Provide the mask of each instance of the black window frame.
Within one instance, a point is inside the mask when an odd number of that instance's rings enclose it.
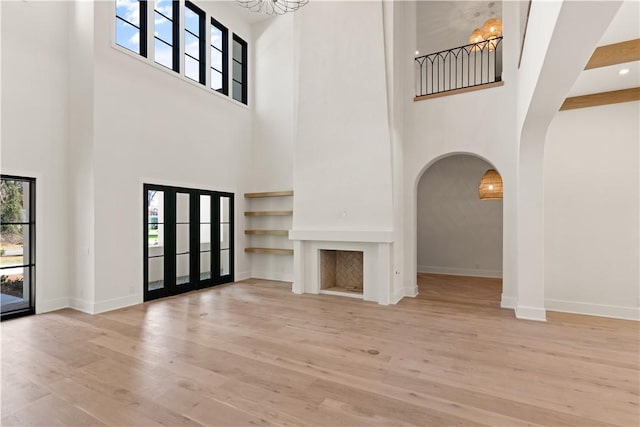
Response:
[[[3,223],[7,225],[28,225],[29,229],[29,263],[18,266],[29,269],[29,305],[28,307],[0,313],[0,320],[2,321],[27,315],[35,314],[36,294],[36,200],[36,178],[1,174],[0,179],[4,180],[24,181],[29,183],[29,217],[27,222],[13,223]],[[9,267],[0,267],[0,274],[5,269],[17,267],[15,266]]]
[[[154,23],[155,21],[155,13],[157,13],[172,23],[172,44],[159,37],[154,33],[154,62],[166,68],[169,68],[157,61],[155,55],[156,54],[155,47],[155,39],[171,47],[172,51],[172,65],[171,69],[176,72],[180,73],[180,9],[178,0],[172,0],[172,18],[168,17],[156,9],[157,2],[155,2],[153,11],[154,15]]]
[[[140,25],[138,26],[130,22],[124,18],[118,15],[117,6],[115,10],[116,32],[115,39],[116,45],[117,45],[131,52],[147,58],[147,22],[148,4],[147,0],[138,0],[139,8],[139,15]],[[120,20],[138,29],[140,42],[140,52],[136,52],[122,45],[117,42],[117,21]]]
[[[247,42],[240,37],[234,33],[233,36],[233,41],[237,42],[242,48],[242,62],[238,62],[235,58],[232,51],[232,59],[235,63],[239,63],[241,67],[242,78],[242,82],[239,82],[233,78],[233,72],[232,75],[232,81],[240,84],[242,89],[241,98],[240,100],[236,99],[232,89],[232,98],[237,101],[241,102],[246,105],[248,104],[248,78],[247,80],[248,72],[248,46]],[[234,43],[233,49],[235,49],[235,45]]]
[[[234,193],[219,191],[143,183],[143,294],[144,302],[160,298],[234,282],[235,262],[234,254],[235,250],[235,197]],[[189,220],[189,254],[191,254],[189,264],[189,282],[180,284],[176,283],[176,266],[175,262],[176,250],[176,232],[175,228],[177,224],[175,212],[177,194],[189,194],[190,199]],[[148,240],[149,236],[149,213],[149,200],[147,195],[149,191],[159,191],[164,192],[164,245],[163,256],[150,256]],[[200,275],[200,224],[200,195],[207,195],[211,197],[210,224],[211,236],[210,259],[211,277],[203,279]],[[154,290],[149,290],[149,267],[148,258],[163,257],[163,286]],[[222,224],[229,224],[229,248],[221,249],[220,240],[220,229]],[[229,222],[222,222],[220,212],[220,198],[229,198]],[[229,271],[224,275],[220,274],[220,256],[223,250],[228,250],[229,256]]]
[[[222,89],[213,89],[213,90],[228,96],[229,92],[228,71],[228,28],[212,17],[210,20],[210,25],[214,27],[222,33],[222,51],[210,43],[210,47],[221,52],[222,56],[222,70],[215,69],[212,64],[212,56],[210,53],[210,71],[213,70],[222,74]],[[208,52],[212,52],[210,48]]]
[[[206,85],[206,24],[206,13],[192,2],[188,0],[185,3],[185,14],[187,9],[199,16],[199,35],[194,34],[185,27],[183,36],[187,33],[199,39],[199,59],[197,59],[187,53],[185,47],[184,57],[188,57],[199,62],[199,78],[198,82],[203,85]],[[197,81],[186,75],[186,64],[185,66],[185,77],[193,81]],[[186,44],[186,37],[184,37],[185,42]]]

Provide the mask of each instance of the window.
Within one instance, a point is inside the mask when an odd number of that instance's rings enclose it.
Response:
[[[35,179],[2,175],[0,183],[0,259],[1,319],[35,313]]]
[[[145,57],[147,56],[146,42],[147,2],[134,0],[117,0],[116,7],[116,43],[121,46],[138,54]]]
[[[233,82],[232,95],[234,99],[247,105],[247,43],[235,34],[233,34],[233,76],[232,80]]]
[[[155,50],[154,55],[155,62],[175,71],[179,73],[179,27],[178,23],[179,9],[179,2],[170,0],[156,0],[154,10],[154,46]]]
[[[211,80],[210,84],[212,89],[222,93],[228,96],[228,40],[227,42],[228,33],[228,29],[212,18],[211,19],[211,46],[210,50],[211,58]]]
[[[185,4],[185,24],[184,40],[185,52],[185,76],[202,84],[205,84],[205,69],[206,65],[205,60],[205,13],[188,0]]]

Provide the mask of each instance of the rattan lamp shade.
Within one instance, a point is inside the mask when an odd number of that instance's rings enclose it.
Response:
[[[483,33],[480,29],[476,28],[472,33],[470,36],[469,41],[470,44],[480,43],[484,41],[483,34]],[[472,51],[477,51],[481,49],[483,45],[477,45],[472,48]]]
[[[499,173],[493,169],[489,169],[483,176],[480,182],[478,189],[479,198],[482,200],[492,200],[503,199],[503,182],[501,177]]]

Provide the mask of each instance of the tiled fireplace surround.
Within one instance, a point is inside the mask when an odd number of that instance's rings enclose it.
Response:
[[[314,230],[310,231],[296,230],[290,230],[289,237],[294,243],[294,282],[292,286],[292,292],[299,294],[308,293],[315,294],[331,292],[321,290],[321,250],[344,251],[358,251],[363,253],[363,294],[344,292],[343,296],[360,297],[366,301],[372,301],[384,305],[396,303],[403,296],[402,289],[397,292],[393,292],[392,250],[392,232],[380,231],[332,231]]]

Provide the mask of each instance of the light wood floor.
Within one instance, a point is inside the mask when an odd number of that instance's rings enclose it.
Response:
[[[513,312],[499,309],[500,283],[494,280],[430,275],[420,275],[420,297],[386,307],[356,299],[323,295],[293,295],[286,283],[252,280],[93,316],[69,310],[2,322],[2,425],[171,425],[319,425],[518,426],[522,425],[579,426],[614,425],[639,426],[639,326],[636,322],[551,313],[547,323],[514,320]]]

